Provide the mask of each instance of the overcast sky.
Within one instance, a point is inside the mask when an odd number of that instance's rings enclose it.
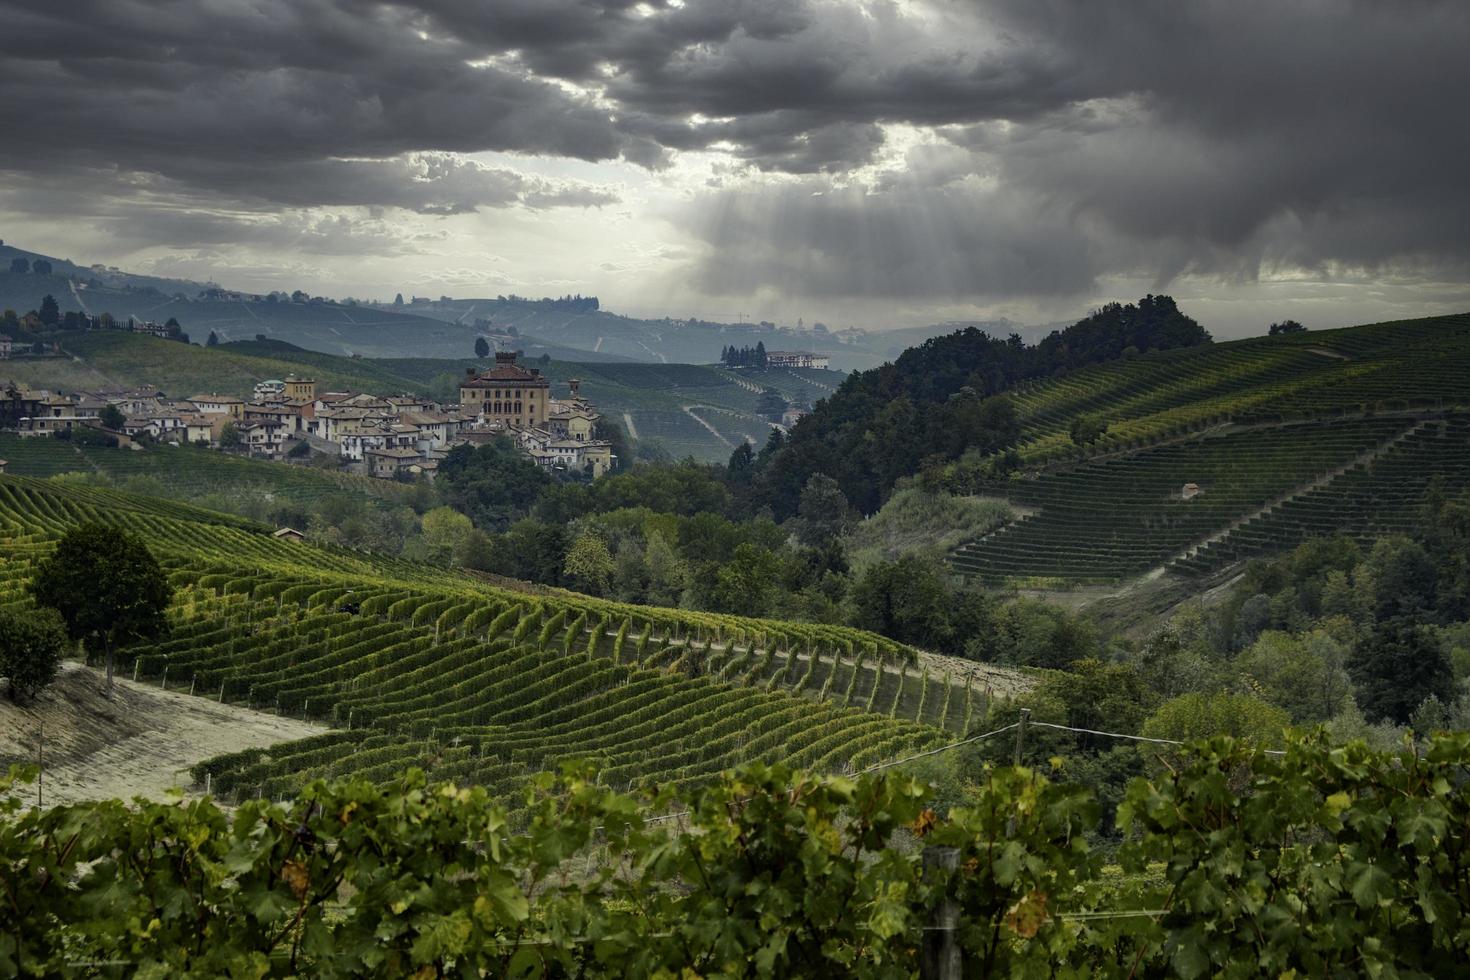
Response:
[[[644,0],[66,0],[0,0],[0,238],[41,252],[257,290],[298,288],[338,296],[596,293],[617,312],[733,319],[738,314],[875,328],[1000,315],[1028,323],[1070,319],[1099,302],[1167,290],[1219,336],[1245,336],[1289,315],[1316,327],[1470,309],[1470,4],[1463,0]]]

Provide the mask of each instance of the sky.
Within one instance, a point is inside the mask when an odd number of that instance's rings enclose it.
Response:
[[[639,315],[816,322],[869,329],[1004,317],[1023,324],[1069,321],[1104,302],[1167,291],[1218,337],[1250,336],[1287,317],[1317,328],[1470,309],[1470,55],[1470,3],[1459,0],[569,0],[0,0],[0,239],[37,252],[258,291],[293,288],[338,297],[598,294],[604,308]]]

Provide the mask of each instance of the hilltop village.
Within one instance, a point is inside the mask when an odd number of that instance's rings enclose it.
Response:
[[[460,383],[458,404],[443,404],[418,396],[322,390],[314,378],[293,376],[257,382],[250,400],[211,392],[171,399],[156,387],[62,393],[9,385],[0,404],[0,427],[28,436],[104,440],[125,448],[153,442],[199,445],[258,458],[297,461],[323,456],[337,457],[345,468],[382,479],[433,479],[448,449],[460,444],[477,445],[508,436],[524,454],[545,470],[601,477],[617,465],[610,441],[595,437],[600,414],[580,392],[580,381],[571,378],[566,395],[559,398],[539,370],[518,365],[515,352],[496,352],[494,367],[478,372],[470,369]]]

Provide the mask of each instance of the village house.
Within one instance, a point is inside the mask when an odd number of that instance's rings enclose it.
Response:
[[[311,378],[300,378],[294,375],[288,375],[283,384],[283,392],[286,399],[292,402],[313,402],[316,397],[316,388],[317,382]]]
[[[272,418],[238,423],[237,430],[242,444],[250,455],[271,458],[279,454],[286,439],[286,425]]]
[[[253,397],[256,402],[267,402],[285,397],[285,382],[277,379],[268,379],[255,383],[253,390]]]
[[[409,473],[409,468],[421,462],[423,458],[416,450],[398,447],[384,447],[365,450],[365,455],[368,465],[369,475],[386,479],[396,479]]]
[[[245,404],[243,400],[235,397],[215,394],[202,394],[192,396],[188,400],[199,413],[212,415],[217,414],[226,414],[237,419],[242,418]]]
[[[12,356],[13,340],[8,336],[0,335],[0,359],[8,359]]]
[[[177,335],[177,328],[172,328],[154,321],[136,320],[130,317],[128,323],[128,329],[133,333],[156,337],[162,339],[167,339]]]
[[[260,421],[273,420],[285,426],[285,436],[293,436],[301,429],[301,420],[299,412],[285,405],[251,403],[243,406],[243,418],[247,421]]]
[[[768,351],[766,364],[770,368],[791,368],[826,369],[829,364],[828,356],[806,351]]]

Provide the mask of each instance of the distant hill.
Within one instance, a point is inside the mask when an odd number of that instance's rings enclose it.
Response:
[[[752,346],[762,341],[769,350],[807,350],[828,355],[834,368],[845,370],[870,367],[884,360],[891,345],[888,335],[783,327],[770,323],[726,323],[682,318],[642,319],[561,302],[508,297],[473,299],[418,300],[405,307],[379,306],[376,310],[408,310],[415,314],[460,323],[489,322],[499,329],[514,327],[519,333],[577,350],[616,355],[632,360],[665,363],[716,363],[724,346]]]
[[[298,302],[231,290],[214,283],[141,275],[98,265],[87,266],[8,245],[0,245],[0,308],[23,312],[38,308],[44,295],[53,295],[61,309],[161,321],[176,317],[191,338],[202,343],[212,330],[222,341],[252,340],[259,335],[325,353],[371,357],[462,357],[472,352],[476,338],[487,334],[498,347],[577,362],[716,363],[723,347],[765,345],[768,350],[802,350],[825,354],[836,371],[864,370],[897,358],[904,350],[966,326],[976,326],[999,338],[1015,332],[1032,342],[1051,328],[1028,327],[1005,320],[938,324],[887,331],[831,330],[819,324],[799,329],[767,322],[722,322],[691,318],[638,318],[574,303],[517,297],[413,299],[403,305],[345,303],[317,297]],[[50,263],[50,273],[11,274],[10,265],[16,258]]]

